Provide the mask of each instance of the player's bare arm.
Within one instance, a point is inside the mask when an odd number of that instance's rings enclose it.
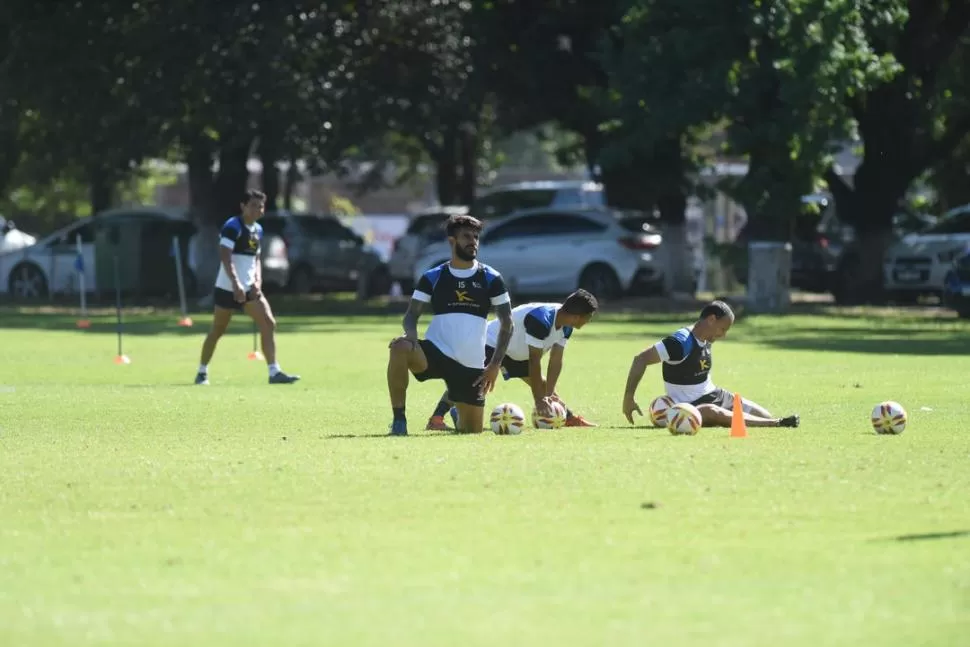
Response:
[[[245,292],[241,282],[236,272],[232,259],[233,249],[220,245],[219,250],[220,261],[228,276],[233,286],[233,290],[236,301],[241,302],[245,302]]]
[[[487,394],[493,390],[503,360],[506,354],[513,332],[512,307],[510,301],[502,304],[495,306],[496,316],[500,324],[494,353],[489,364],[485,368],[481,377],[474,384],[481,387],[482,393]]]
[[[550,397],[555,396],[555,391],[563,366],[564,347],[557,344],[551,348],[549,357],[545,387],[546,391],[545,396]]]
[[[417,325],[424,308],[424,302],[412,298],[409,302],[408,308],[403,318],[402,324],[404,332],[404,338],[410,341],[412,345],[412,350],[417,345],[418,337]]]
[[[661,363],[662,360],[655,347],[651,346],[635,356],[629,371],[623,399],[622,410],[629,423],[634,425],[633,414],[634,410],[642,416],[642,412],[635,400],[636,391],[648,365]]]

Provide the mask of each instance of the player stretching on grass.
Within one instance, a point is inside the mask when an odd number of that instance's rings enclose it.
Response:
[[[226,331],[234,313],[243,311],[253,319],[260,331],[262,350],[269,368],[269,384],[291,384],[301,378],[282,373],[276,359],[275,333],[276,323],[270,305],[261,291],[261,278],[260,247],[263,231],[257,220],[263,215],[265,207],[265,194],[255,190],[248,190],[241,205],[242,214],[229,219],[224,223],[221,233],[219,252],[221,263],[214,290],[214,314],[212,326],[202,346],[200,365],[195,381],[197,385],[208,385],[208,366],[218,341]]]
[[[634,425],[633,411],[643,415],[635,399],[635,393],[647,366],[663,362],[662,373],[667,395],[676,403],[687,402],[696,406],[702,415],[703,425],[710,426],[730,427],[733,407],[733,396],[723,389],[716,387],[710,377],[712,362],[711,346],[715,341],[724,337],[734,321],[734,313],[728,305],[721,301],[714,301],[702,309],[699,320],[691,326],[680,329],[635,356],[628,375],[622,408],[625,418]],[[766,409],[748,400],[743,400],[744,419],[751,427],[798,427],[800,420],[798,414],[782,418],[775,418]]]
[[[425,272],[416,286],[403,321],[404,335],[391,341],[387,377],[393,416],[390,435],[403,436],[408,434],[405,411],[409,372],[419,381],[443,379],[458,411],[457,432],[480,433],[483,429],[483,410],[486,394],[493,389],[513,331],[510,298],[503,279],[497,271],[477,261],[478,242],[482,223],[471,216],[457,215],[449,218],[446,230],[452,253],[451,260]],[[486,329],[488,312],[494,305],[500,323],[494,351],[487,365],[485,361]],[[418,340],[417,321],[428,302],[434,316],[426,331],[426,339]]]
[[[520,378],[530,385],[536,410],[541,415],[549,414],[549,400],[565,405],[556,392],[555,388],[562,370],[564,349],[574,329],[580,329],[590,321],[598,308],[598,302],[592,294],[585,290],[580,289],[569,296],[561,305],[557,303],[529,303],[518,306],[511,311],[514,329],[507,353],[502,363],[502,372],[505,379]],[[448,430],[443,416],[452,406],[446,391],[425,428],[432,430]],[[500,321],[494,320],[488,323],[486,347],[486,362],[492,357],[500,329]],[[597,426],[567,409],[566,427],[592,427]],[[547,376],[543,380],[541,362],[545,352],[549,352]]]

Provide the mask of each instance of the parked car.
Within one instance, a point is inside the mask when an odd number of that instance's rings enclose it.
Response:
[[[177,280],[173,251],[173,237],[178,240],[187,294],[194,290],[195,279],[187,263],[188,240],[195,234],[195,228],[184,211],[152,207],[112,209],[77,221],[39,240],[34,244],[0,255],[0,291],[20,299],[42,298],[52,293],[73,293],[79,290],[78,253],[84,273],[85,292],[110,292],[114,290],[116,275],[122,291],[142,296],[172,295],[177,293]]]
[[[399,282],[404,293],[408,295],[413,289],[414,264],[423,249],[429,244],[442,241],[446,239],[445,222],[453,215],[464,215],[469,213],[468,206],[440,206],[427,209],[418,213],[412,218],[404,235],[396,240],[388,264],[391,280]]]
[[[587,181],[535,181],[509,184],[484,191],[476,197],[470,208],[471,215],[484,221],[507,215],[515,211],[546,207],[603,207],[606,203],[603,185],[595,182]]]
[[[943,291],[945,278],[952,268],[953,261],[961,254],[970,242],[970,205],[965,205],[949,211],[933,225],[918,232],[906,235],[887,250],[884,261],[884,288],[898,301],[914,300],[923,295],[940,295]]]
[[[513,296],[564,294],[583,287],[602,299],[616,298],[630,291],[640,284],[656,284],[662,280],[662,272],[657,263],[655,252],[663,240],[659,234],[641,230],[642,223],[636,223],[634,232],[626,228],[610,209],[538,209],[519,211],[512,215],[485,223],[480,239],[479,258],[502,273]],[[432,244],[425,248],[416,262],[413,278],[415,284],[425,271],[450,259],[450,246],[447,241]]]
[[[264,247],[268,254],[277,240],[281,242],[288,258],[287,288],[297,293],[306,293],[318,290],[336,291],[357,290],[359,280],[364,277],[366,294],[370,296],[388,293],[390,286],[390,277],[386,266],[377,252],[364,242],[363,238],[336,218],[328,215],[282,212],[267,213],[260,221],[264,231]]]
[[[943,306],[955,310],[961,318],[970,318],[970,245],[956,256],[944,280],[944,285],[942,295]]]
[[[0,216],[0,254],[17,250],[32,245],[36,243],[37,238],[18,229],[13,221]]]

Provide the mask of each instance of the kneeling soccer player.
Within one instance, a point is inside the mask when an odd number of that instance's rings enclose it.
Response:
[[[554,401],[566,407],[567,415],[565,426],[574,427],[592,427],[596,425],[573,413],[560,398],[556,391],[556,385],[562,370],[564,350],[574,329],[580,329],[590,321],[598,309],[598,302],[592,294],[582,288],[573,293],[562,303],[527,303],[512,309],[513,332],[506,355],[502,363],[502,371],[505,379],[520,378],[530,385],[536,411],[543,415],[549,414],[549,402]],[[443,415],[453,406],[446,391],[425,428],[432,430],[447,430]],[[500,321],[494,320],[487,325],[486,360],[493,356],[500,329]],[[549,356],[547,376],[543,379],[541,364],[542,356],[548,352]]]
[[[623,412],[630,424],[634,424],[633,412],[642,413],[635,399],[636,390],[647,366],[663,362],[662,374],[667,395],[676,403],[687,402],[696,406],[702,415],[703,426],[730,427],[733,407],[733,396],[727,391],[715,386],[710,376],[712,365],[712,344],[725,336],[735,319],[732,309],[723,301],[714,301],[703,308],[697,321],[690,326],[682,328],[635,356],[629,372],[622,407]],[[744,420],[752,427],[799,427],[800,420],[797,414],[778,419],[758,404],[745,399],[743,403]]]
[[[389,392],[393,413],[390,436],[404,436],[408,434],[405,409],[409,372],[419,381],[442,379],[458,405],[458,432],[479,433],[483,431],[485,397],[494,387],[513,329],[510,298],[502,276],[492,268],[477,261],[478,241],[483,224],[471,216],[457,215],[450,218],[446,226],[447,237],[452,249],[451,260],[425,272],[416,286],[403,322],[405,335],[391,341],[387,375]],[[488,312],[494,306],[500,323],[494,353],[485,365],[485,343]],[[434,316],[426,332],[426,339],[418,340],[417,322],[425,303],[430,303]]]

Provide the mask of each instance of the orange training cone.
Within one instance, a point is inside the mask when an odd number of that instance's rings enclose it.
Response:
[[[746,424],[743,413],[743,404],[741,396],[737,393],[734,393],[732,416],[731,429],[730,436],[742,438],[747,436],[747,431]]]
[[[122,354],[115,357],[114,363],[119,365],[124,364],[129,364],[132,362],[128,356]]]
[[[185,316],[179,320],[178,325],[181,327],[193,327],[193,322],[191,318],[187,316]]]
[[[76,323],[77,328],[82,329],[89,329],[91,324],[89,319],[79,319]]]

